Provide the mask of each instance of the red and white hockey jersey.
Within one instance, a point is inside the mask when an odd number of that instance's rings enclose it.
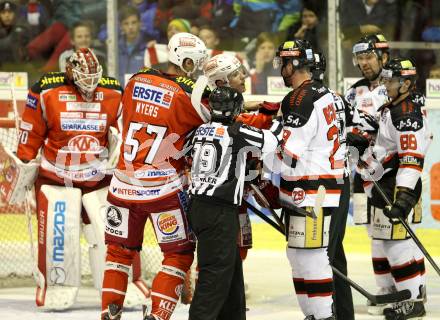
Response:
[[[424,163],[424,159],[432,139],[432,135],[428,127],[426,118],[422,111],[422,107],[414,98],[410,96],[396,104],[391,103],[385,105],[379,109],[380,113],[379,130],[374,147],[370,150],[376,159],[383,167],[383,175],[379,182],[382,186],[389,198],[393,199],[395,186],[400,187],[405,187],[415,190],[416,188],[419,194],[421,186],[419,182]],[[364,184],[369,192],[372,185],[371,181]],[[373,203],[377,202],[376,206],[380,206],[381,201],[376,201],[373,199]],[[375,187],[373,190],[373,198],[376,198],[375,191]],[[377,199],[382,197],[378,194]],[[368,158],[366,162],[371,162]]]
[[[322,207],[338,207],[343,183],[345,148],[340,148],[338,119],[335,106],[336,102],[333,94],[322,84],[310,80],[305,82],[299,87],[288,94],[283,100],[281,105],[284,122],[284,133],[282,149],[280,192],[280,199],[301,207],[315,205],[317,190],[321,184],[326,188],[326,196]]]
[[[35,84],[30,89],[20,125],[18,150],[16,155],[22,160],[29,161],[35,158],[42,146],[42,159],[40,174],[56,181],[62,182],[68,180],[79,182],[84,181],[97,183],[104,175],[105,166],[101,165],[106,156],[104,152],[108,144],[107,134],[110,126],[117,127],[117,119],[120,112],[120,104],[122,93],[122,88],[116,79],[108,77],[102,77],[95,91],[94,99],[89,102],[85,101],[75,87],[66,77],[65,73],[56,72],[46,74]]]
[[[146,68],[133,76],[126,86],[122,100],[123,107],[122,116],[123,126],[122,133],[123,143],[118,163],[109,190],[111,196],[123,200],[131,202],[145,202],[154,201],[179,191],[186,182],[184,172],[184,158],[182,152],[186,136],[194,129],[207,121],[210,117],[209,109],[202,104],[195,106],[191,103],[191,94],[194,83],[192,79],[182,76],[169,75],[153,69]]]

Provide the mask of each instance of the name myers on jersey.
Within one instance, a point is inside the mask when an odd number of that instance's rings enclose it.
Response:
[[[64,262],[64,240],[65,218],[66,205],[65,201],[56,201],[54,207],[54,226],[53,247],[53,251],[52,258],[54,262]]]
[[[154,86],[145,83],[135,82],[132,95],[133,99],[135,100],[152,103],[161,107],[168,108],[170,107],[174,94],[174,92]]]

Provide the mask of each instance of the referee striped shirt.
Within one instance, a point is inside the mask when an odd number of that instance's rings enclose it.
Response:
[[[192,153],[193,163],[192,161],[190,193],[196,197],[212,197],[230,204],[240,205],[243,194],[247,154],[251,152],[263,154],[274,152],[282,139],[283,132],[281,123],[275,119],[270,130],[261,130],[244,124],[239,122],[229,125],[224,125],[217,122],[212,122],[204,124],[197,129],[191,141],[193,146]]]

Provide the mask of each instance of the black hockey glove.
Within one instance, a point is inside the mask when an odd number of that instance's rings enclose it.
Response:
[[[396,195],[396,199],[391,207],[386,207],[383,212],[390,220],[391,224],[396,224],[400,223],[399,218],[406,219],[413,208],[417,203],[418,199],[416,197],[413,190],[403,187],[398,187]]]
[[[349,132],[347,135],[346,139],[348,147],[349,146],[355,147],[357,148],[359,153],[359,157],[361,157],[365,151],[369,146],[369,139],[364,136],[360,134]]]

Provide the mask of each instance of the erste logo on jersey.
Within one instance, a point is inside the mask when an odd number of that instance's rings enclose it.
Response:
[[[28,94],[26,102],[26,107],[28,107],[35,110],[36,108],[37,110],[38,99],[35,97],[29,94]]]
[[[161,213],[157,219],[157,225],[159,229],[163,234],[167,235],[171,235],[175,233],[176,233],[179,228],[178,222],[174,214],[168,213]]]
[[[174,94],[174,92],[148,84],[137,82],[135,83],[132,96],[134,100],[152,103],[165,108],[169,108],[171,104]]]

